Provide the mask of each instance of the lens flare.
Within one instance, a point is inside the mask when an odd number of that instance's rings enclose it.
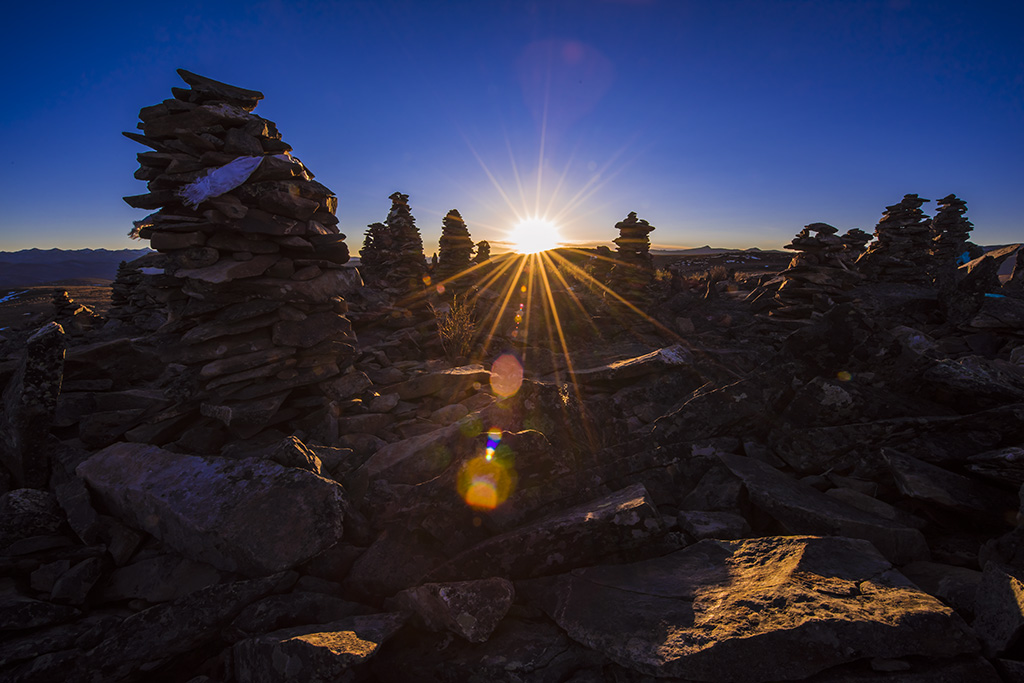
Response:
[[[490,381],[492,389],[497,396],[504,398],[514,395],[519,389],[523,380],[523,367],[515,356],[511,354],[503,354],[496,359],[492,365]]]
[[[485,456],[478,456],[466,462],[461,468],[457,478],[457,490],[469,507],[482,510],[493,510],[507,500],[513,488],[515,479],[513,471],[498,458],[489,459]]]

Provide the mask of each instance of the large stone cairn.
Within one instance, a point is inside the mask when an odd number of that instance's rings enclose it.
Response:
[[[947,288],[954,285],[958,260],[966,249],[965,245],[973,228],[973,224],[965,217],[967,203],[951,194],[937,201],[938,210],[931,224],[933,268],[933,279],[940,288]]]
[[[290,152],[274,123],[251,113],[264,95],[178,70],[191,89],[172,88],[173,98],[140,111],[142,134],[124,133],[155,151],[138,154],[141,167],[135,177],[148,181],[149,194],[124,198],[131,207],[159,210],[136,224],[135,233],[166,257],[165,277],[155,292],[167,307],[168,321],[159,331],[177,333],[169,359],[181,370],[173,389],[179,402],[169,415],[155,416],[223,436],[225,426],[242,439],[328,403],[319,386],[351,364],[353,338],[342,293],[359,285],[354,270],[342,266],[349,258],[343,235],[337,230],[336,199]],[[198,422],[196,412],[208,418]]]
[[[472,255],[474,244],[465,223],[457,209],[451,209],[442,221],[442,232],[439,242],[438,260],[435,275],[437,280],[446,280],[469,268],[472,264]]]
[[[858,269],[871,278],[879,281],[924,284],[930,284],[932,233],[928,218],[919,208],[929,200],[920,198],[917,194],[908,194],[897,204],[888,206],[875,230],[875,241],[857,261]]]
[[[638,220],[635,212],[630,212],[626,218],[615,225],[620,234],[614,241],[617,246],[616,264],[611,273],[614,288],[619,295],[628,300],[636,298],[644,288],[652,281],[654,272],[653,260],[650,254],[650,242],[647,234],[656,229],[645,220]]]
[[[787,269],[780,274],[785,278],[776,294],[775,299],[778,307],[771,311],[771,315],[784,318],[803,319],[826,312],[836,303],[847,299],[843,292],[855,284],[859,277],[844,265],[849,253],[853,253],[866,242],[866,232],[852,230],[842,237],[837,235],[837,229],[829,224],[818,222],[805,226],[785,249],[797,251]]]
[[[385,223],[376,223],[369,225],[360,256],[362,273],[367,282],[382,288],[390,294],[400,297],[422,290],[427,269],[421,236],[409,208],[408,195],[397,192],[390,194],[392,205]]]

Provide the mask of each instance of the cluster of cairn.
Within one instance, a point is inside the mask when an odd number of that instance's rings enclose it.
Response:
[[[815,311],[825,312],[836,303],[846,300],[844,292],[857,284],[862,277],[848,267],[863,251],[870,237],[866,232],[855,228],[840,236],[836,234],[838,230],[829,224],[817,222],[805,226],[785,249],[797,251],[786,270],[780,274],[784,279],[775,296],[778,305],[770,315],[786,318],[807,318]]]
[[[452,278],[472,265],[472,255],[474,244],[464,221],[458,210],[452,208],[442,220],[442,232],[439,243],[438,259],[434,272],[434,280],[445,281]]]
[[[294,156],[272,122],[251,113],[264,95],[178,70],[190,89],[172,88],[173,98],[140,110],[142,134],[124,133],[155,151],[140,153],[137,178],[148,181],[149,193],[124,199],[132,207],[159,210],[136,224],[134,235],[146,240],[165,257],[164,276],[143,279],[126,269],[121,278],[122,307],[136,304],[139,298],[150,297],[166,308],[167,322],[160,330],[177,335],[168,359],[179,372],[175,387],[181,401],[170,413],[153,418],[168,421],[168,433],[185,422],[212,435],[230,433],[245,438],[319,407],[327,401],[319,386],[351,364],[351,328],[343,295],[359,281],[355,270],[343,266],[349,259],[347,246],[337,228],[336,197]]]
[[[396,192],[390,195],[392,206],[385,222],[369,225],[360,254],[361,272],[367,283],[381,287],[389,293],[401,297],[423,289],[427,270],[421,235],[409,208],[408,195]]]
[[[649,233],[655,229],[646,220],[638,219],[635,212],[630,212],[626,218],[615,225],[620,234],[614,241],[617,246],[616,263],[610,274],[614,289],[627,300],[635,299],[652,280],[654,272],[653,260],[650,254],[650,246]]]
[[[932,229],[929,219],[919,208],[929,200],[920,198],[917,194],[906,194],[899,203],[888,207],[876,227],[874,235],[875,241],[857,261],[858,269],[872,280],[916,284],[930,284],[932,237]]]

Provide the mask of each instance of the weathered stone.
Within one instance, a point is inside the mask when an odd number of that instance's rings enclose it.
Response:
[[[349,341],[355,339],[350,322],[343,316],[330,312],[313,313],[301,321],[283,321],[276,323],[273,327],[272,338],[275,344],[288,347],[309,348],[327,339],[339,341]]]
[[[422,398],[428,396],[437,396],[450,402],[458,400],[463,394],[480,386],[486,386],[490,379],[490,372],[478,365],[468,365],[439,372],[420,375],[389,388],[389,390],[399,394],[400,398],[407,401]]]
[[[495,576],[515,579],[541,576],[591,564],[610,554],[638,549],[665,533],[661,519],[642,485],[636,484],[601,498],[554,514],[482,542],[461,553],[427,575],[426,580],[433,582],[468,580]],[[587,538],[587,544],[578,543],[579,538]]]
[[[71,620],[81,613],[75,608],[32,599],[15,593],[7,592],[0,595],[0,631],[26,630],[46,626]]]
[[[369,606],[318,593],[301,591],[266,597],[250,605],[240,613],[232,623],[233,627],[247,633],[260,634],[305,624],[324,624],[355,616],[370,614],[376,611]]]
[[[899,564],[928,558],[928,547],[920,531],[863,511],[824,494],[806,485],[791,479],[768,465],[742,456],[720,455],[722,462],[744,482],[752,503],[778,520],[789,532],[797,534],[823,534],[867,539],[892,562]]]
[[[975,610],[975,596],[983,574],[973,569],[930,562],[913,562],[901,568],[903,574],[926,592],[942,600],[964,616],[973,615]]]
[[[908,497],[979,517],[1001,521],[1013,513],[1019,505],[1016,498],[1002,491],[891,449],[882,449],[882,454],[901,492]]]
[[[907,656],[946,657],[975,652],[978,645],[960,618],[947,607],[913,587],[865,541],[842,538],[768,537],[741,541],[704,541],[662,557],[630,564],[578,569],[568,574],[517,583],[517,592],[545,610],[572,638],[645,675],[743,683],[799,679],[838,664],[867,657],[898,658]]]
[[[739,515],[727,512],[703,511],[682,511],[678,516],[680,527],[697,540],[709,539],[736,540],[750,535],[751,530],[746,520]]]
[[[267,574],[291,567],[339,541],[342,535],[344,493],[339,485],[294,468],[286,468],[264,460],[241,460],[207,459],[173,453],[149,445],[123,443],[105,448],[78,467],[78,472],[109,509],[132,526],[147,531],[191,559],[208,563],[220,569],[254,575]]]
[[[143,559],[116,569],[103,586],[103,599],[109,601],[142,599],[150,603],[166,602],[180,598],[192,592],[219,583],[224,577],[223,573],[208,564],[197,562],[175,555],[166,554]]]
[[[669,371],[678,372],[680,368],[690,367],[694,361],[691,351],[681,345],[677,344],[636,357],[613,362],[601,367],[580,369],[575,370],[574,377],[581,383],[599,386],[620,387],[647,375]]]
[[[258,683],[275,683],[298,680],[314,683],[331,683],[342,680],[354,680],[354,670],[375,654],[382,644],[398,631],[406,618],[400,614],[385,613],[373,615],[356,616],[327,624],[295,627],[272,632],[237,643],[233,649],[233,662],[238,679]]]
[[[287,590],[295,581],[295,574],[286,572],[262,578],[210,586],[168,603],[157,605],[132,615],[105,633],[104,639],[78,659],[77,663],[84,675],[79,680],[104,681],[119,681],[136,680],[145,666],[153,661],[164,661],[192,652],[217,639],[226,625],[247,605],[269,594]]]
[[[54,602],[81,605],[85,602],[88,595],[99,579],[103,570],[103,561],[99,558],[94,557],[82,560],[73,566],[56,581],[51,592],[51,598]]]
[[[230,259],[222,259],[213,265],[202,268],[182,268],[173,273],[177,278],[189,278],[213,284],[221,284],[244,278],[253,278],[261,275],[279,259],[273,255],[260,255],[246,261],[238,261]]]
[[[1024,582],[995,563],[989,562],[985,567],[978,586],[975,598],[975,610],[976,618],[973,624],[974,631],[982,643],[987,656],[992,657],[1003,654],[1016,643],[1024,629]]]
[[[397,608],[414,612],[427,628],[433,631],[447,630],[473,643],[485,642],[508,611],[514,598],[514,586],[508,581],[498,577],[473,581],[426,584],[400,592],[393,599],[393,604]]]
[[[17,370],[2,393],[0,420],[0,461],[11,473],[17,485],[33,488],[45,488],[50,477],[47,442],[63,378],[66,342],[63,328],[58,323],[49,323],[30,336],[26,342],[25,354]]]
[[[59,531],[64,520],[61,510],[52,494],[42,490],[26,488],[10,491],[0,496],[0,548],[5,548],[13,543],[33,536],[54,534]]]
[[[371,387],[373,384],[364,372],[352,371],[344,374],[322,385],[323,390],[328,397],[336,401],[343,401],[358,396]]]

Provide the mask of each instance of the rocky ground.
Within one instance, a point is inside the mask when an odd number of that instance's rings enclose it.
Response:
[[[1018,525],[1024,454],[1024,298],[977,293],[958,298],[955,310],[928,286],[864,283],[848,290],[849,300],[807,320],[775,320],[762,306],[774,273],[714,278],[685,263],[650,288],[645,306],[631,307],[570,276],[529,274],[462,292],[475,306],[477,335],[469,358],[446,357],[436,322],[450,300],[433,297],[434,309],[389,300],[366,288],[346,294],[356,339],[352,368],[333,382],[329,410],[311,410],[295,429],[215,444],[152,431],[151,417],[173,408],[175,384],[161,360],[162,336],[66,307],[32,314],[3,333],[4,440],[34,438],[46,477],[31,487],[17,484],[26,473],[6,473],[1,506],[0,678],[10,681],[652,681],[1024,681],[1024,537]],[[49,425],[18,418],[29,386],[49,388],[54,402]],[[36,362],[58,336],[67,350],[62,366]]]

